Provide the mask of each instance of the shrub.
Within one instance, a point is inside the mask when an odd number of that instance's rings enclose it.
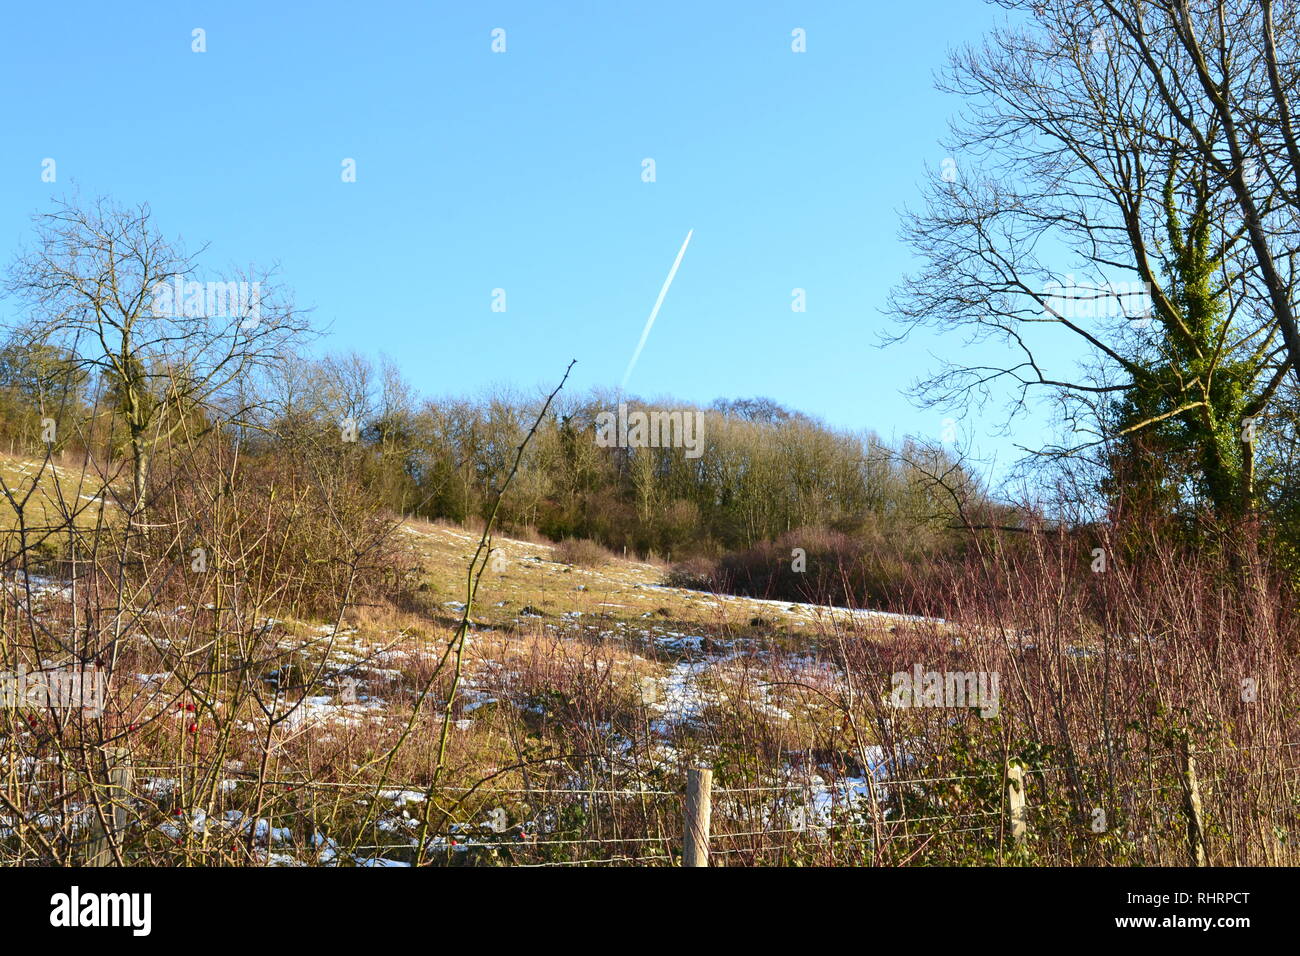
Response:
[[[665,577],[664,584],[670,587],[674,587],[708,591],[714,590],[717,577],[717,567],[714,561],[706,558],[698,557],[674,564]]]
[[[553,552],[554,558],[557,562],[572,566],[585,567],[597,567],[607,564],[612,558],[610,552],[597,543],[588,539],[578,539],[568,538],[556,545]]]

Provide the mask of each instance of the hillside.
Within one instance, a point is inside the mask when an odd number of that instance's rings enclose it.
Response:
[[[1174,631],[1153,629],[1135,586],[1185,606],[1190,581],[1222,572],[1189,561],[1154,576],[1138,566],[1072,578],[1060,533],[1037,535],[992,576],[950,577],[951,621],[667,587],[668,566],[620,558],[595,547],[495,536],[466,617],[467,576],[480,534],[456,525],[373,516],[329,530],[350,499],[326,485],[254,487],[233,521],[220,518],[227,491],[212,496],[214,528],[192,532],[184,505],[134,533],[121,518],[117,488],[101,504],[73,468],[9,458],[0,470],[25,513],[59,524],[68,501],[84,501],[74,545],[60,534],[21,554],[14,507],[0,528],[9,555],[0,616],[11,675],[92,669],[104,675],[103,700],[95,709],[13,708],[0,762],[10,814],[29,828],[9,848],[75,862],[120,853],[124,862],[253,865],[323,865],[677,863],[682,855],[682,796],[693,767],[711,769],[715,864],[1001,863],[1012,860],[1172,863],[1185,855],[1180,739],[1139,690],[1163,678],[1171,702],[1202,693],[1204,706],[1232,710],[1232,698],[1214,696],[1224,661],[1198,652]],[[1263,775],[1270,787],[1233,802],[1207,804],[1240,827],[1278,818],[1289,738],[1264,724],[1239,742],[1201,723],[1199,761],[1214,780]],[[1131,782],[1105,812],[1125,821],[1124,830],[1077,825],[1079,801],[1116,775]],[[122,773],[130,774],[113,847],[99,838],[95,799]],[[1231,665],[1264,686],[1280,686],[1279,659],[1263,646]],[[1033,810],[1024,831],[1008,835],[1012,773],[1024,774]],[[1130,623],[1108,633],[1087,608],[1092,589],[1105,588]],[[1265,859],[1286,858],[1286,821],[1257,851]],[[88,731],[103,741],[102,763],[78,757],[77,742]],[[75,629],[97,653],[79,660],[59,637]],[[1123,720],[1100,706],[1120,685]]]

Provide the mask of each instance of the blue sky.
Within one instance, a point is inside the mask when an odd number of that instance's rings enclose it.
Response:
[[[978,38],[999,14],[978,0],[932,0],[924,5],[868,2],[595,2],[287,4],[225,0],[211,3],[104,4],[13,5],[0,38],[0,78],[9,92],[0,155],[0,255],[6,259],[30,234],[30,215],[67,190],[151,203],[163,231],[210,244],[211,266],[279,262],[283,279],[332,331],[327,347],[392,356],[424,394],[472,394],[502,383],[528,388],[555,380],[570,358],[578,358],[572,386],[618,385],[656,295],[689,228],[694,237],[628,387],[631,393],[691,400],[766,395],[842,427],[938,438],[943,414],[911,407],[900,390],[959,342],[923,337],[883,351],[876,347],[886,296],[911,260],[898,238],[898,213],[945,157],[938,141],[958,103],[934,90],[932,79],[948,47]],[[41,161],[57,160],[58,183],[41,182]],[[807,290],[807,313],[790,311],[795,287]],[[807,53],[791,52],[792,29],[806,30]],[[206,30],[207,53],[190,51],[195,27]],[[506,53],[491,52],[493,28],[506,30]],[[343,159],[356,160],[357,182],[341,182]],[[506,290],[507,312],[490,311],[495,288]],[[982,439],[980,448],[1006,456],[1007,442]],[[641,181],[644,158],[656,163],[656,182]]]

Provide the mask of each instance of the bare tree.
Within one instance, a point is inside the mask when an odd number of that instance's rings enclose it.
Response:
[[[1296,237],[1296,212],[1300,210],[1300,146],[1296,140],[1292,99],[1300,73],[1300,27],[1294,2],[1277,7],[1271,0],[1102,0],[1099,10],[1142,72],[1144,81],[1176,124],[1176,131],[1236,207],[1267,303],[1285,346],[1288,366],[1300,377],[1300,337],[1291,279]]]
[[[1156,435],[1186,457],[1204,495],[1219,512],[1238,513],[1253,506],[1251,447],[1241,439],[1243,424],[1271,403],[1289,366],[1285,328],[1271,302],[1290,297],[1296,281],[1290,252],[1262,261],[1253,250],[1252,221],[1282,204],[1275,190],[1256,189],[1260,205],[1253,214],[1243,209],[1216,163],[1188,140],[1191,127],[1210,143],[1224,137],[1224,119],[1211,103],[1170,94],[1163,74],[1149,69],[1147,51],[1158,46],[1176,78],[1192,69],[1173,25],[1141,33],[1140,43],[1115,20],[1117,4],[1074,0],[1003,0],[1020,18],[992,33],[982,46],[953,53],[940,86],[963,97],[965,111],[951,128],[949,173],[930,187],[926,211],[907,216],[903,232],[926,264],[896,289],[890,305],[907,330],[922,324],[993,348],[993,361],[951,363],[916,387],[921,401],[958,407],[1009,388],[1012,416],[1027,409],[1035,393],[1051,399],[1080,438],[1041,452],[1068,457],[1117,437],[1132,440]]]
[[[36,216],[36,247],[18,256],[9,271],[6,292],[21,301],[27,314],[7,330],[16,341],[58,347],[79,366],[96,374],[108,389],[125,429],[132,467],[131,519],[140,526],[146,509],[151,461],[156,449],[179,429],[187,417],[199,416],[210,426],[237,420],[245,413],[231,388],[270,363],[309,331],[304,317],[272,284],[270,274],[236,273],[233,277],[213,275],[208,282],[193,281],[199,258],[159,233],[147,204],[128,207],[100,198],[84,205],[74,200],[56,201],[54,210]]]

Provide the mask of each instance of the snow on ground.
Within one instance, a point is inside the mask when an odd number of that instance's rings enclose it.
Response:
[[[308,696],[292,709],[282,726],[291,731],[301,730],[305,727],[333,722],[339,722],[346,726],[360,726],[370,719],[380,718],[385,706],[384,701],[359,695],[355,702],[337,702],[330,696]]]

